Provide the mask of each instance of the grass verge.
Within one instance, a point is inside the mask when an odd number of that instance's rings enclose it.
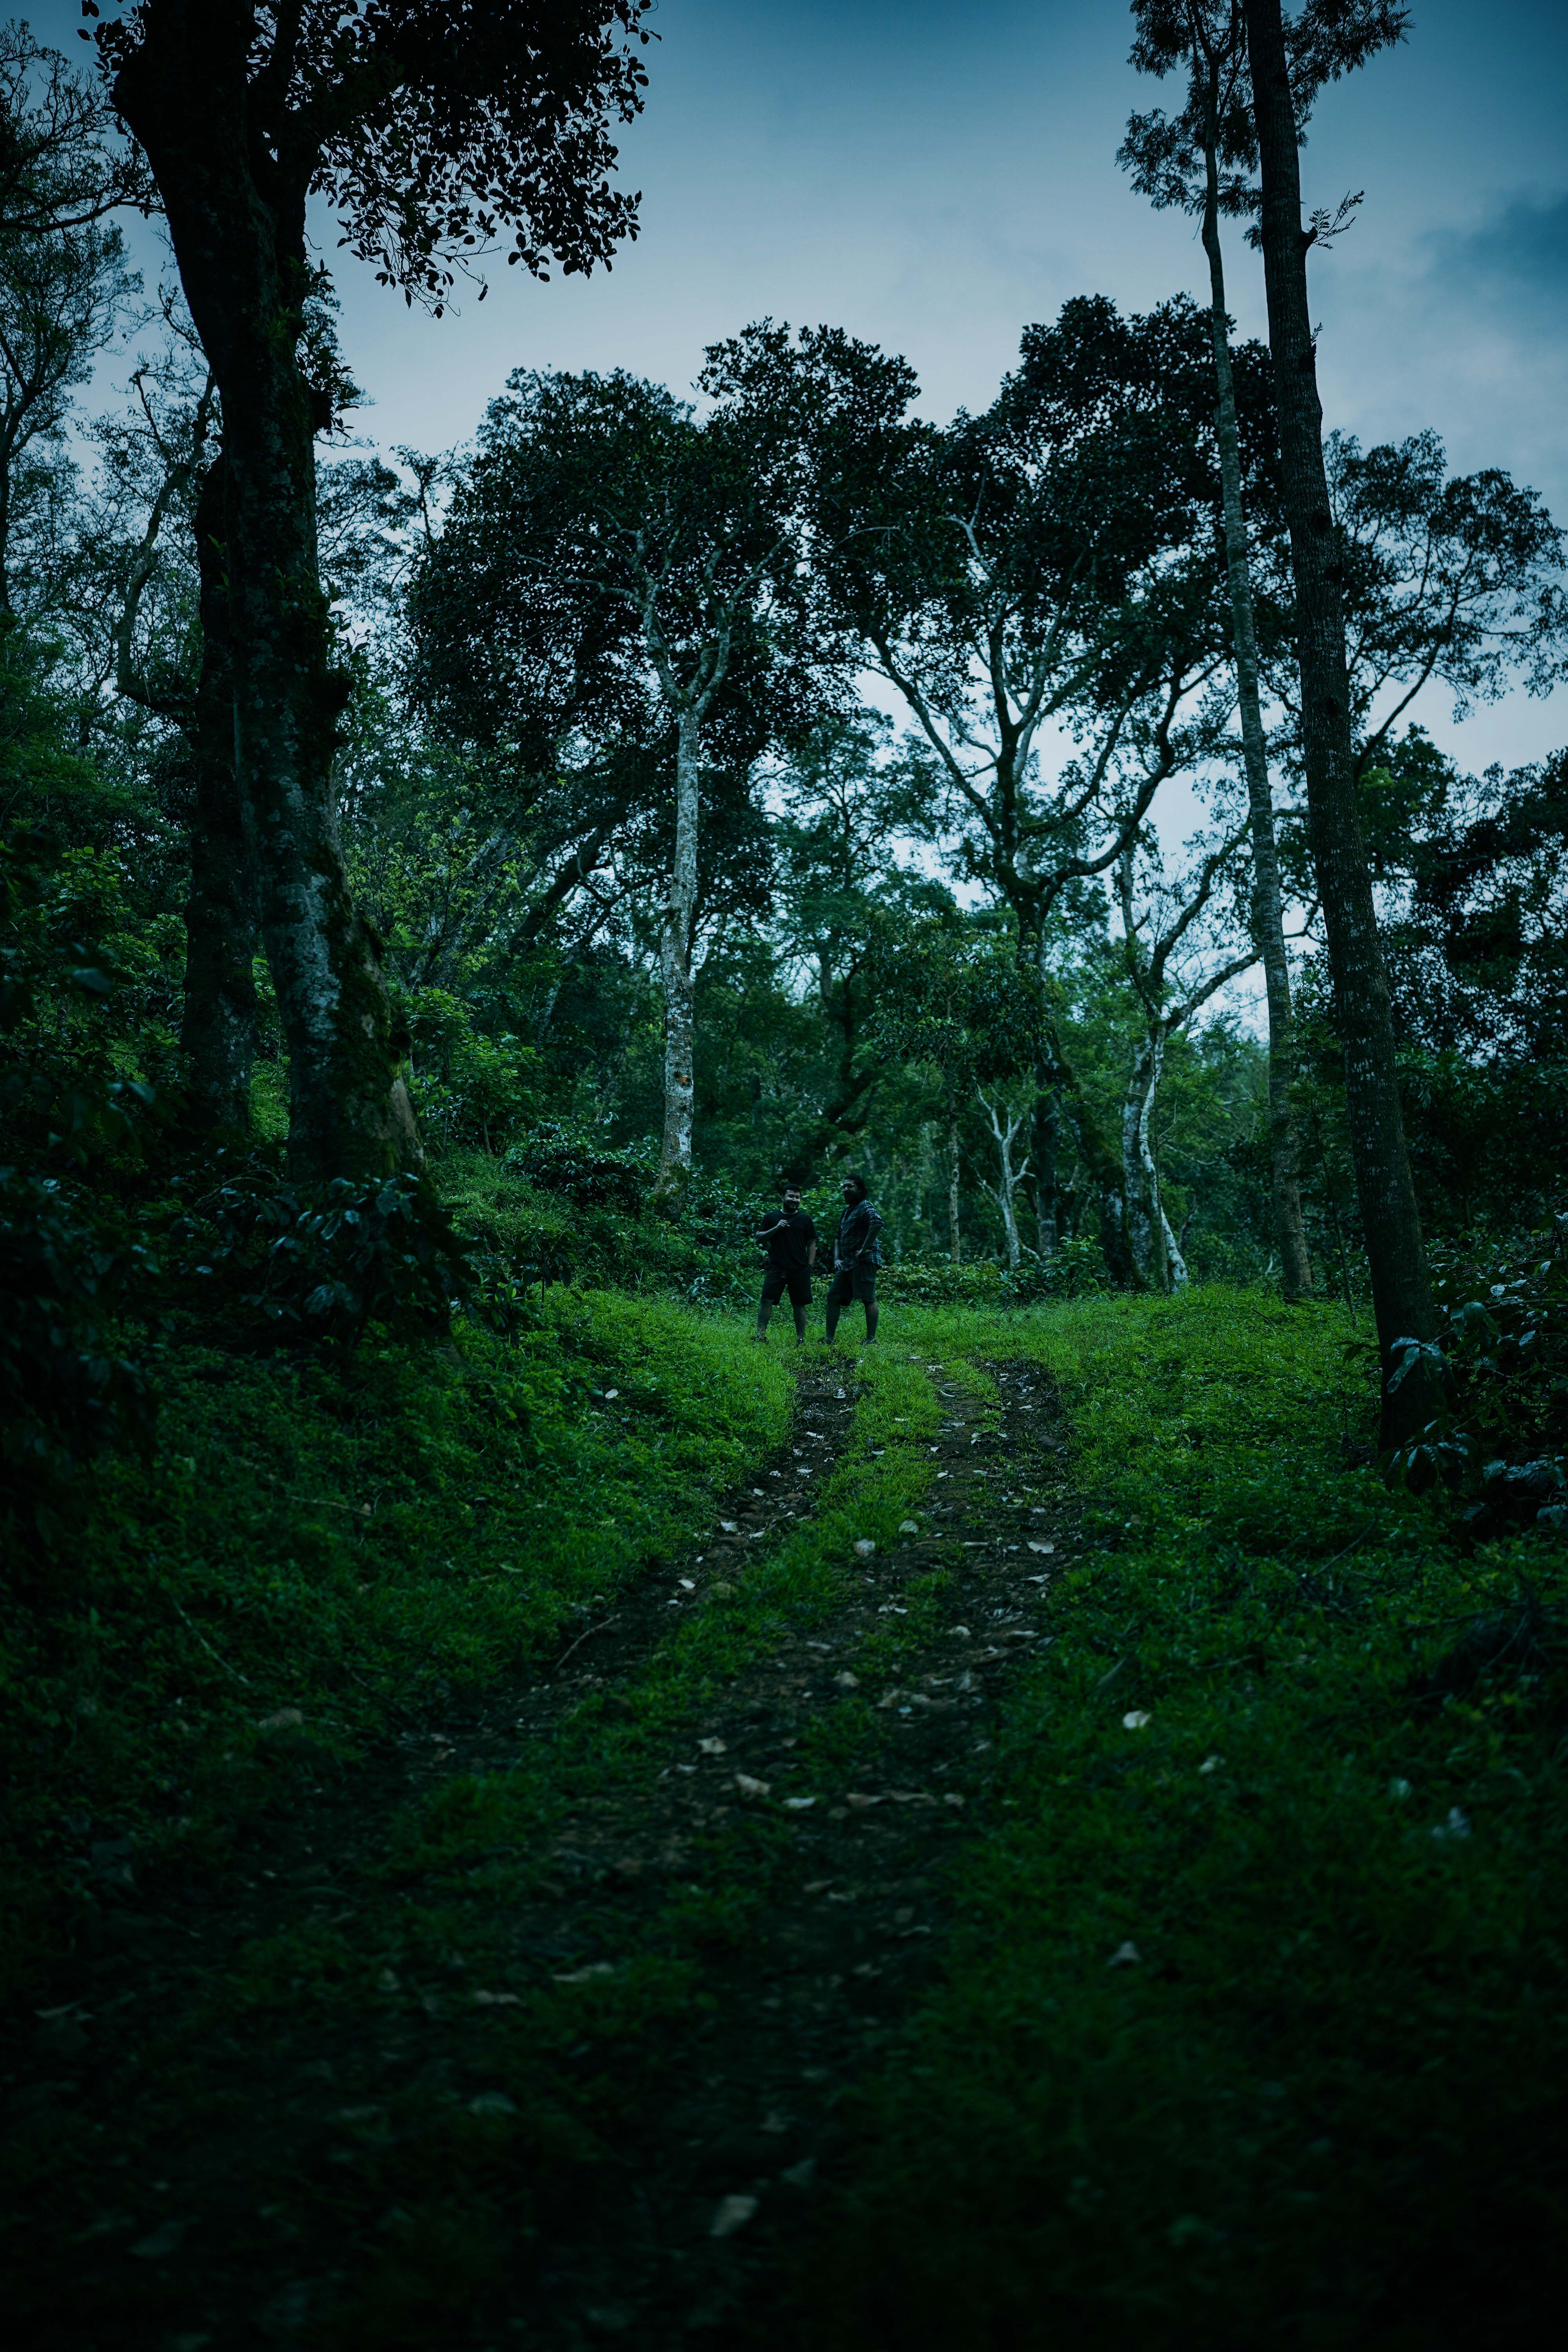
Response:
[[[4,1860],[10,1927],[0,1962],[0,1986],[95,1932],[102,1891],[184,1860],[214,1867],[246,1816],[288,1789],[289,1769],[354,1755],[389,1725],[521,1670],[701,1523],[711,1496],[784,1433],[795,1394],[789,1365],[721,1320],[621,1293],[554,1292],[541,1326],[504,1345],[469,1331],[459,1352],[372,1346],[339,1360],[247,1360],[201,1349],[169,1349],[159,1366],[164,1440],[154,1462],[111,1465],[78,1555],[49,1586],[8,1591],[0,1635],[0,1751],[9,1789]]]
[[[787,2339],[838,2347],[1417,2347],[1533,2341],[1568,2287],[1568,1888],[1563,1762],[1568,1706],[1568,1550],[1542,1535],[1463,1555],[1426,1509],[1344,1463],[1364,1381],[1343,1368],[1358,1336],[1338,1314],[1218,1291],[1173,1301],[1093,1300],[984,1328],[981,1318],[931,1316],[918,1336],[934,1352],[1032,1354],[1056,1378],[1073,1429],[1088,1561],[1058,1580],[1049,1662],[1016,1691],[999,1742],[1002,1825],[975,1850],[946,1979],[861,2107],[854,2178],[784,2328]]]

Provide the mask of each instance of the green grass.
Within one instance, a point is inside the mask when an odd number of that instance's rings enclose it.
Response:
[[[974,1317],[931,1318],[919,1335],[934,1354],[1029,1353],[1056,1378],[1073,1428],[1086,1562],[1058,1580],[1050,1661],[1016,1691],[998,1745],[1000,1825],[974,1853],[945,1983],[862,2108],[854,2179],[789,2327],[826,2347],[1399,2347],[1534,2341],[1568,2284],[1568,1887],[1563,1750],[1568,1685],[1561,1642],[1511,1671],[1432,1673],[1478,1616],[1519,1625],[1521,1586],[1550,1612],[1568,1599],[1564,1547],[1541,1537],[1462,1557],[1426,1509],[1343,1463],[1365,1407],[1355,1332],[1337,1312],[1216,1291],[1171,1301],[1089,1300],[984,1329]]]
[[[6,1771],[10,1934],[4,1972],[14,1982],[80,1924],[84,1841],[134,1840],[142,1868],[189,1853],[215,1862],[225,1841],[313,1752],[352,1756],[391,1723],[520,1671],[554,1650],[588,1612],[703,1524],[710,1496],[784,1435],[795,1393],[787,1360],[749,1346],[743,1328],[651,1298],[555,1291],[543,1325],[506,1346],[469,1330],[456,1351],[372,1345],[337,1363],[247,1360],[193,1348],[169,1350],[156,1368],[163,1395],[158,1458],[112,1465],[78,1557],[56,1589],[12,1599],[0,1635],[0,1742]],[[289,1708],[303,1719],[283,1740],[258,1727]]]

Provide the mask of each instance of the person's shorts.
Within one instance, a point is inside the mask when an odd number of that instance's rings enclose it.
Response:
[[[764,1271],[761,1297],[763,1304],[775,1305],[787,1292],[793,1307],[804,1307],[812,1304],[811,1274],[805,1269],[789,1270],[771,1265]]]
[[[868,1306],[875,1303],[875,1265],[858,1263],[851,1267],[839,1269],[835,1272],[826,1297],[826,1302],[842,1307],[856,1300]]]

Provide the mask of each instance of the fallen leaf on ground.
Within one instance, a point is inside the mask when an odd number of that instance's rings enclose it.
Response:
[[[760,2200],[753,2195],[731,2194],[721,2199],[712,2218],[709,2234],[717,2239],[728,2237],[742,2228],[755,2215]]]
[[[1141,1963],[1142,1955],[1136,1944],[1131,1940],[1125,1940],[1116,1949],[1106,1963],[1108,1969]]]
[[[152,2261],[164,2258],[177,2252],[191,2224],[187,2219],[167,2221],[153,2232],[132,2246],[128,2251],[136,2258]]]
[[[869,1558],[875,1554],[876,1545],[873,1539],[864,1538],[856,1540],[854,1547],[855,1555],[861,1558]]]
[[[743,1800],[752,1801],[763,1799],[771,1792],[771,1783],[743,1773],[736,1773],[734,1783],[737,1791]]]
[[[813,1796],[786,1798],[784,1801],[784,1810],[804,1811],[815,1806],[816,1799]]]
[[[813,2187],[818,2161],[814,2158],[808,2158],[783,2170],[779,2177],[783,2181],[798,2189],[805,2190]]]
[[[952,1807],[962,1808],[965,1805],[966,1800],[963,1795],[956,1792],[945,1792],[942,1801],[946,1804]]]
[[[903,1535],[914,1535],[920,1532],[919,1523],[915,1520],[907,1518],[900,1524],[899,1532]]]
[[[738,1532],[738,1523],[733,1521],[721,1520],[719,1525],[721,1531],[728,1534]]]
[[[727,1744],[721,1738],[709,1737],[699,1740],[698,1745],[700,1752],[712,1755],[721,1755],[727,1751]]]
[[[1140,1729],[1146,1727],[1152,1719],[1151,1712],[1142,1709],[1132,1709],[1123,1714],[1122,1722],[1123,1727],[1130,1729]]]
[[[1053,1542],[1042,1542],[1030,1539],[1027,1547],[1031,1552],[1043,1555],[1049,1555],[1054,1553],[1056,1548]]]
[[[501,2114],[511,2115],[518,2113],[515,2104],[504,2092],[495,2090],[479,2093],[468,2101],[469,2112],[478,2115]]]
[[[833,1678],[837,1686],[847,1689],[853,1689],[858,1687],[858,1678],[852,1671],[843,1670]]]
[[[273,1731],[302,1726],[304,1718],[301,1710],[297,1707],[284,1707],[259,1719],[258,1727],[263,1732]]]
[[[614,1964],[606,1961],[597,1961],[568,1972],[556,1972],[554,1979],[558,1983],[573,1985],[609,1977],[614,1973]]]
[[[521,1996],[515,1993],[504,1992],[499,1993],[488,1990],[476,1990],[472,1997],[475,2005],[489,2007],[494,2006],[521,2005]]]

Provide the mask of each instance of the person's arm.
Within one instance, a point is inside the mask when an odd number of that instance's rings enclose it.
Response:
[[[808,1268],[814,1268],[816,1261],[818,1245],[818,1236],[814,1223],[808,1221],[810,1237],[808,1248]]]

